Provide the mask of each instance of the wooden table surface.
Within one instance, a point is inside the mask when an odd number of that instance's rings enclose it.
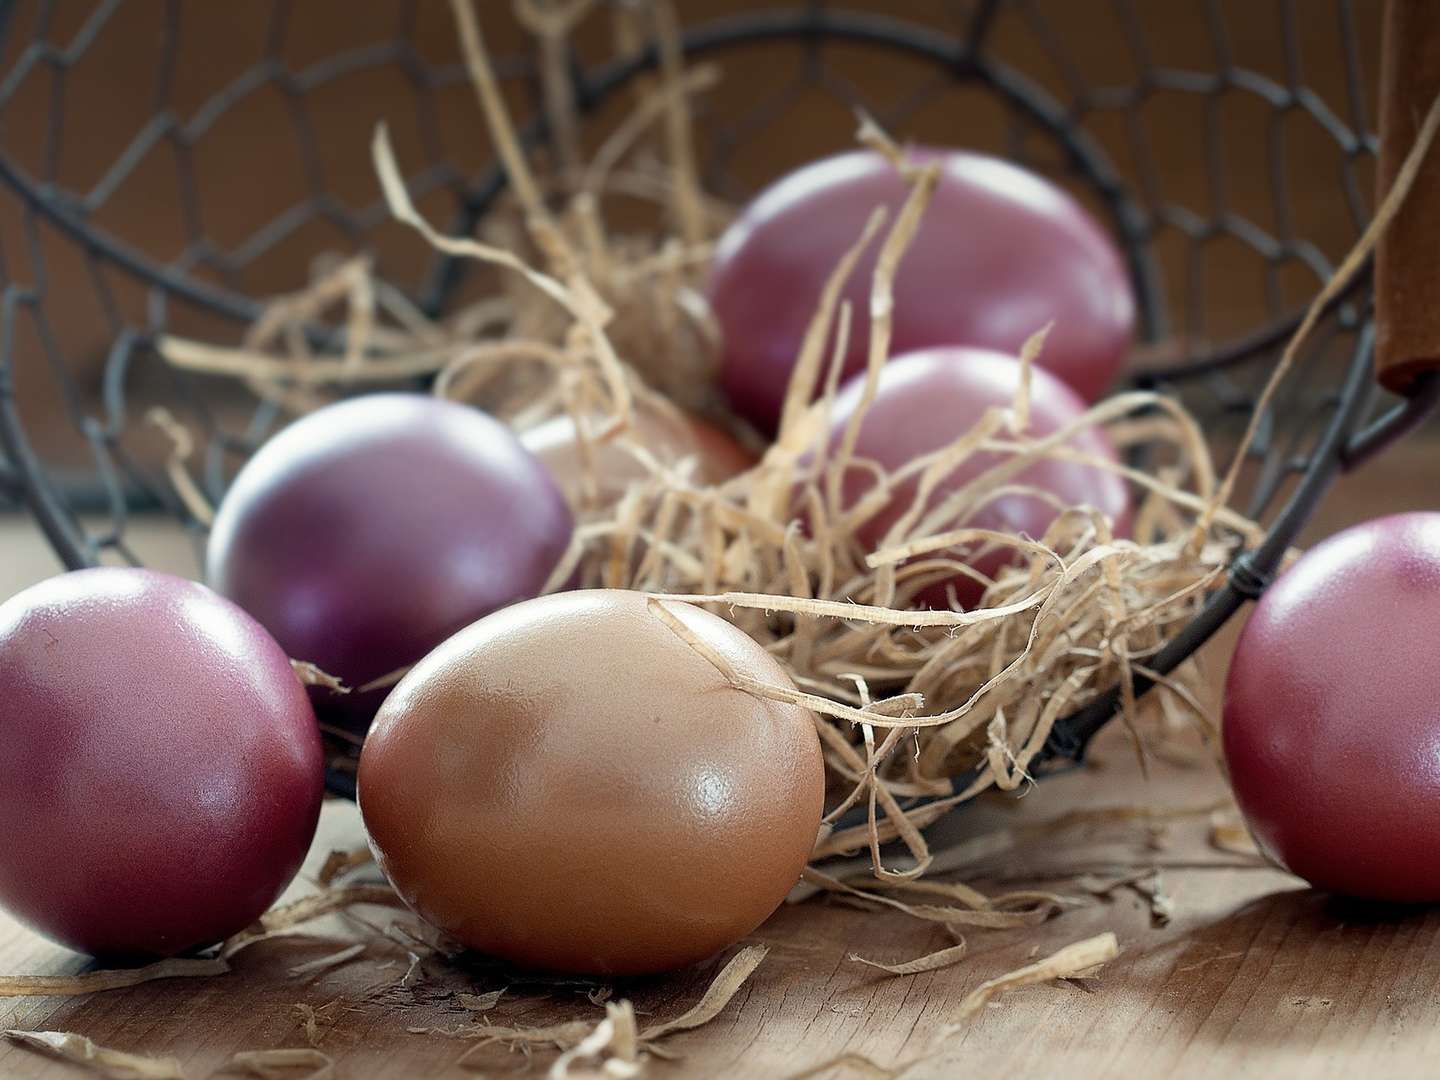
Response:
[[[815,899],[783,908],[752,939],[770,946],[769,956],[714,1023],[667,1040],[679,1062],[652,1062],[653,1076],[785,1077],[847,1052],[889,1067],[917,1061],[907,1076],[1003,1075],[1190,1076],[1434,1076],[1440,1065],[1440,911],[1372,908],[1326,898],[1285,875],[1212,845],[1207,807],[1224,799],[1224,784],[1212,767],[1184,768],[1155,762],[1145,778],[1124,741],[1107,737],[1087,770],[1048,780],[1019,799],[1008,797],[968,807],[937,827],[936,843],[949,846],[992,831],[1070,819],[1071,827],[1041,832],[973,868],[988,879],[1037,880],[1073,895],[1075,882],[1045,875],[1084,866],[1105,877],[1125,868],[1159,867],[1175,912],[1168,926],[1154,926],[1149,901],[1125,886],[1034,929],[969,932],[970,954],[957,966],[917,975],[893,977],[848,959],[852,953],[887,962],[905,961],[950,943],[943,930],[908,918]],[[577,986],[526,986],[497,971],[429,963],[416,986],[400,986],[409,960],[392,940],[336,916],[308,925],[305,939],[264,942],[238,954],[231,973],[208,979],[172,980],[85,998],[0,998],[0,1028],[74,1030],[115,1049],[178,1057],[190,1077],[208,1077],[237,1051],[308,1045],[295,1006],[322,1008],[319,1048],[334,1058],[341,1077],[467,1076],[455,1063],[470,1044],[407,1028],[456,1026],[470,1019],[452,992],[511,988],[485,1017],[495,1023],[533,1025],[602,1015]],[[1340,486],[1311,535],[1385,511],[1434,506],[1440,489],[1435,443],[1425,441],[1397,451],[1386,464]],[[964,994],[984,980],[1106,928],[1116,932],[1123,952],[1095,981],[1044,984],[1009,992],[969,1022],[958,1016]],[[675,1016],[695,1002],[725,957],[694,970],[613,987],[651,1021]],[[0,973],[59,973],[83,970],[87,961],[41,940],[0,916]],[[22,525],[0,522],[0,597],[51,571],[47,555]],[[310,862],[291,894],[304,895],[327,852],[363,842],[353,806],[328,804]],[[0,1077],[68,1077],[79,1069],[0,1043]],[[1201,808],[1189,816],[1084,825],[1083,813],[1105,807]],[[369,943],[359,960],[318,975],[294,977],[289,968],[358,940]],[[466,1063],[491,1074],[525,1066],[522,1056],[491,1046]],[[379,930],[405,915],[389,908],[364,908],[357,912]],[[555,1055],[538,1051],[530,1069],[540,1075]],[[866,1075],[839,1067],[827,1076]]]

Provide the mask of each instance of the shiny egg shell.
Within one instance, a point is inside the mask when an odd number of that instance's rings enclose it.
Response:
[[[323,791],[324,760],[314,714],[285,654],[254,619],[204,586],[169,575],[132,568],[105,567],[64,574],[26,590],[0,605],[0,903],[22,922],[69,948],[99,955],[133,957],[166,956],[209,945],[243,930],[263,914],[298,871],[316,828]]]
[[[796,883],[816,840],[824,796],[823,762],[812,713],[733,689],[711,663],[655,614],[643,593],[590,589],[548,596],[499,611],[453,637],[414,668],[387,699],[363,748],[359,772],[359,802],[377,859],[399,894],[424,919],[469,947],[532,968],[613,975],[658,972],[701,960],[754,931]],[[667,605],[684,626],[743,673],[772,684],[790,685],[784,670],[755,641],[722,619],[690,604]]]
[[[297,420],[265,443],[243,467],[219,508],[206,553],[209,583],[261,621],[293,658],[312,662],[356,689],[417,661],[452,633],[498,608],[539,593],[570,541],[573,517],[550,475],[503,423],[477,409],[419,394],[385,393],[362,396],[324,407]],[[318,699],[359,726],[368,722],[386,691]]]
[[[1038,365],[1053,372],[1088,402],[1100,396],[1118,375],[1132,343],[1136,304],[1125,263],[1110,236],[1075,199],[1047,179],[1004,160],[960,149],[916,148],[910,158],[940,164],[940,179],[894,281],[892,355],[935,346],[964,345],[1015,353],[1031,335],[1050,322],[1054,325]],[[858,239],[875,208],[886,205],[893,217],[907,196],[907,184],[879,153],[855,150],[816,161],[781,178],[755,198],[726,230],[717,247],[707,294],[723,336],[722,381],[733,407],[763,430],[774,430],[796,359],[828,276]],[[880,243],[870,244],[840,293],[855,315],[844,358],[844,376],[862,371],[868,358],[870,296]]]
[[[1435,654],[1440,632],[1440,513],[1405,513],[1369,521],[1342,531],[1310,549],[1262,595],[1237,642],[1225,689],[1222,747],[1237,802],[1257,842],[1272,858],[1317,887],[1354,897],[1413,903],[1440,902],[1440,696],[1436,693]]]
[[[950,445],[981,419],[987,409],[1010,407],[1018,389],[1023,366],[1014,357],[982,349],[952,347],[922,350],[893,359],[881,369],[877,392],[864,415],[853,457],[878,463],[891,473],[923,455]],[[1107,517],[1116,535],[1128,535],[1131,503],[1124,479],[1102,466],[1044,456],[1006,483],[1006,487],[1022,486],[1038,492],[1006,491],[980,505],[963,525],[1040,539],[1064,506],[1089,505]],[[1029,438],[1042,438],[1083,417],[1086,405],[1065,383],[1040,367],[1031,372]],[[918,478],[898,484],[886,504],[859,527],[858,536],[870,549],[880,547],[892,525],[911,508],[918,486]],[[1000,453],[976,452],[940,481],[926,506],[931,508],[1005,460]],[[832,409],[831,448],[837,447],[863,396],[863,374],[842,387]],[[979,600],[984,590],[973,578],[961,575],[922,592],[918,599],[923,606],[949,607],[947,584],[953,585],[958,599],[967,608]],[[1099,461],[1119,461],[1107,433],[1094,427],[1078,430],[1069,446]],[[876,482],[871,470],[854,465],[846,471],[842,487],[845,505],[856,503]],[[995,550],[969,563],[974,570],[992,577],[1014,558],[1009,550]]]

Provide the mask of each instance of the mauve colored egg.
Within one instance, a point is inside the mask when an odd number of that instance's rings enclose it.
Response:
[[[539,593],[569,543],[573,522],[564,498],[545,468],[500,421],[470,407],[422,395],[392,393],[363,396],[326,407],[299,419],[262,446],[243,468],[219,508],[207,551],[208,577],[213,586],[258,618],[293,658],[311,661],[356,689],[415,662],[455,631],[492,611]],[[387,690],[316,701],[338,707],[358,722],[368,722]]]
[[[268,908],[298,871],[316,828],[323,791],[324,758],[312,708],[284,652],[252,617],[202,585],[139,569],[101,568],[62,575],[28,589],[0,606],[0,903],[31,928],[73,949],[99,955],[168,956],[217,942],[246,928]]]
[[[1007,407],[1014,401],[1022,366],[1013,356],[972,348],[936,348],[896,357],[882,368],[876,395],[863,420],[853,456],[878,463],[891,473],[916,458],[949,445],[972,428],[990,407]],[[1090,505],[1108,517],[1117,536],[1129,534],[1129,496],[1121,476],[1099,466],[1049,457],[1037,461],[1005,483],[1036,488],[1067,506]],[[988,501],[966,520],[939,526],[943,530],[961,527],[981,528],[1040,539],[1058,515],[1057,505],[1035,494],[1011,492]],[[1082,417],[1087,406],[1071,389],[1048,371],[1032,369],[1028,438],[1042,438]],[[871,550],[879,546],[892,525],[911,508],[919,477],[898,485],[886,505],[859,528],[858,537]],[[973,454],[938,485],[926,507],[932,507],[1003,460],[997,453]],[[831,446],[836,448],[863,395],[863,373],[840,389],[832,412]],[[1105,431],[1091,426],[1081,429],[1068,444],[1075,450],[1110,462],[1119,460]],[[852,505],[875,485],[872,471],[853,464],[846,472],[842,488],[845,505]],[[981,598],[983,587],[968,576],[958,575],[950,580],[962,605],[969,607]],[[968,564],[990,577],[1015,558],[1012,552],[996,550]],[[927,606],[949,607],[945,582],[922,591],[916,601]]]
[[[648,471],[632,453],[612,440],[592,445],[593,461],[585,461],[574,422],[569,416],[557,416],[521,433],[521,443],[543,462],[573,506],[581,505],[586,470],[593,470],[600,506],[609,506],[619,500],[631,484],[648,478]],[[755,465],[755,457],[726,432],[699,417],[648,410],[636,410],[632,438],[663,463],[673,465],[682,458],[693,457],[697,465],[692,475],[696,483],[717,485]]]
[[[399,894],[423,918],[468,946],[526,967],[610,975],[657,972],[701,960],[755,930],[797,881],[817,838],[824,795],[823,761],[812,713],[731,688],[719,671],[650,609],[643,593],[590,589],[542,597],[493,614],[446,642],[407,675],[381,709],[361,754],[358,799],[377,859]],[[779,664],[756,642],[722,619],[690,604],[669,604],[677,619],[740,672],[776,685],[793,686]]]
[[[896,278],[892,354],[943,345],[969,345],[1015,354],[1032,334],[1053,320],[1055,326],[1039,363],[1092,401],[1114,381],[1132,341],[1135,303],[1126,268],[1111,239],[1078,202],[1047,180],[1002,160],[965,151],[921,150],[914,157],[942,162],[942,176]],[[714,260],[708,297],[724,334],[723,383],[736,410],[765,430],[775,429],[793,366],[827,277],[858,238],[875,207],[886,204],[894,217],[908,190],[893,166],[873,151],[855,151],[823,159],[789,174],[754,199],[722,237]],[[869,336],[869,298],[879,245],[877,240],[860,261],[841,294],[853,304],[853,323],[843,372],[851,375],[865,367]]]
[[[1238,804],[1257,842],[1275,860],[1319,888],[1358,897],[1405,902],[1440,902],[1440,694],[1437,690],[1435,657],[1440,635],[1440,513],[1409,513],[1382,518],[1345,530],[1311,549],[1275,582],[1256,605],[1237,644],[1226,687],[1223,723],[1224,754]]]

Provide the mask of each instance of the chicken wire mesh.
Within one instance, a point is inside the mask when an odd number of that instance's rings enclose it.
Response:
[[[418,164],[406,180],[423,213],[471,233],[504,190],[456,48],[447,5],[433,0],[352,5],[324,0],[237,5],[11,0],[0,8],[0,497],[27,504],[65,565],[145,561],[132,525],[142,511],[166,512],[203,537],[162,471],[165,440],[142,420],[149,406],[163,403],[198,439],[204,492],[218,500],[235,469],[285,416],[235,382],[172,368],[153,349],[162,332],[233,343],[259,312],[263,297],[300,286],[321,253],[370,252],[382,277],[435,317],[483,287],[457,264],[431,261],[387,216],[365,151],[373,124],[385,119],[404,161]],[[990,0],[889,4],[885,15],[819,2],[793,7],[696,0],[680,5],[687,59],[719,65],[721,86],[697,101],[696,130],[703,178],[709,191],[737,202],[783,171],[850,144],[858,108],[903,139],[999,152],[1064,184],[1108,224],[1127,258],[1142,317],[1132,381],[1173,391],[1204,419],[1223,463],[1301,310],[1371,217],[1376,142],[1372,88],[1379,50],[1380,0],[1146,3],[1141,0]],[[1266,581],[1331,477],[1424,414],[1434,389],[1401,404],[1379,401],[1370,377],[1371,295],[1365,278],[1335,304],[1249,446],[1242,508],[1271,527],[1268,542],[1241,557],[1231,582],[1150,667],[1169,672]],[[615,125],[658,60],[653,44],[616,42],[609,19],[635,4],[601,1],[567,45],[583,153]],[[502,4],[482,5],[506,94],[537,154],[551,147],[535,43]],[[1104,696],[1055,731],[1052,754],[1072,757],[1115,706]]]

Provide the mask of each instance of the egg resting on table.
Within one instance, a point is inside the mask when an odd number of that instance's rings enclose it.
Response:
[[[1382,518],[1346,529],[1309,550],[1262,595],[1237,642],[1225,689],[1223,727],[1224,756],[1236,798],[1255,839],[1275,860],[1319,888],[1364,898],[1406,902],[1440,902],[1440,696],[1436,689],[1436,651],[1440,638],[1440,513],[1405,513]]]
[[[499,611],[453,637],[414,668],[386,701],[363,748],[359,773],[359,802],[378,862],[404,900],[427,921],[471,948],[532,968],[611,975],[657,972],[699,961],[750,933],[774,910],[797,880],[816,841],[824,795],[823,763],[813,715],[801,707],[769,701],[731,687],[715,666],[656,615],[642,593],[590,589],[544,597]],[[675,617],[743,674],[780,686],[794,685],[762,647],[726,621],[692,605],[668,604]]]
[[[27,589],[0,606],[0,904],[36,931],[68,947],[95,955],[129,957],[168,956],[215,943],[248,927],[273,903],[300,867],[315,831],[323,792],[324,756],[313,712],[285,654],[254,619],[204,586],[154,571],[110,567],[68,573]]]

